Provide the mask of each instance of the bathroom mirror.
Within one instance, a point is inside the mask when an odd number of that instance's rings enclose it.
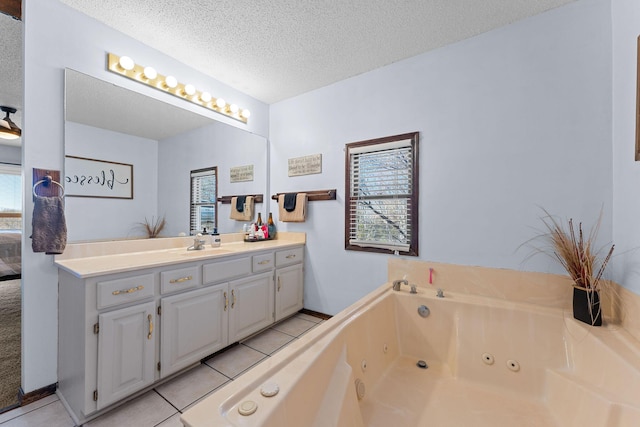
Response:
[[[267,198],[267,142],[265,138],[133,91],[67,68],[65,72],[65,156],[87,159],[85,163],[92,166],[112,163],[131,165],[133,198],[85,197],[65,196],[65,209],[69,242],[146,237],[143,225],[145,221],[153,222],[164,215],[166,226],[160,236],[172,237],[189,231],[190,171],[218,166],[218,197],[244,194],[262,194]],[[230,205],[218,203],[218,228],[221,233],[240,231],[243,224],[229,219]],[[230,182],[231,168],[253,166],[253,181]],[[76,163],[65,163],[64,179],[70,180],[79,174]],[[94,179],[90,185],[109,186],[108,173],[106,180]],[[263,204],[256,204],[256,214],[262,210]]]

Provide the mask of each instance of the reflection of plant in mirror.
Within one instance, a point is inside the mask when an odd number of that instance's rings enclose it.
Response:
[[[145,221],[139,225],[143,226],[149,238],[154,238],[158,237],[158,236],[165,226],[166,222],[164,216],[156,220],[153,216],[150,222],[145,216]]]

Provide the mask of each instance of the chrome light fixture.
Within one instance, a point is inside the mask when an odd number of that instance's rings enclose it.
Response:
[[[6,113],[6,116],[0,120],[0,138],[10,140],[18,139],[21,135],[21,130],[9,117],[10,114],[14,114],[17,110],[15,108],[4,106],[0,106],[0,110]]]
[[[248,109],[242,109],[235,104],[229,104],[221,97],[215,98],[207,91],[199,91],[191,84],[180,83],[174,76],[159,74],[152,66],[143,66],[135,63],[132,58],[125,56],[118,56],[109,52],[107,55],[107,67],[108,71],[121,75],[138,82],[170,94],[208,109],[242,122],[247,123],[251,113]]]

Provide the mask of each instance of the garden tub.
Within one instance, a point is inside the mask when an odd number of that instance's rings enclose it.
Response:
[[[640,427],[640,345],[624,328],[614,326],[592,327],[575,321],[567,310],[448,291],[440,299],[432,287],[419,286],[416,294],[410,293],[407,286],[396,292],[388,282],[236,380],[223,387],[184,413],[180,420],[188,427],[225,426],[438,426],[601,427]]]

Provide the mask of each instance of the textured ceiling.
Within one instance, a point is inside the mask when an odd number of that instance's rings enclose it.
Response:
[[[447,45],[571,2],[576,0],[273,0],[267,1],[229,0],[59,0],[64,3],[222,82],[269,104],[316,89],[415,55]],[[0,62],[0,105],[15,106],[19,110],[12,118],[20,127],[22,122],[22,23],[0,13],[0,36],[3,43],[3,53]]]
[[[18,109],[17,113],[10,115],[11,120],[21,127],[22,119],[22,74],[22,22],[14,19],[7,15],[0,13],[0,37],[3,47],[0,62],[0,106],[8,106]],[[0,139],[0,142],[7,145],[20,145],[20,139],[14,140],[6,140]],[[1,115],[0,119],[4,117],[4,113],[0,111]]]
[[[567,3],[574,0],[282,0],[258,1],[242,0],[224,1],[202,0],[183,1],[173,0],[60,0],[66,4],[188,65],[266,103],[273,103],[418,54],[470,37]]]

